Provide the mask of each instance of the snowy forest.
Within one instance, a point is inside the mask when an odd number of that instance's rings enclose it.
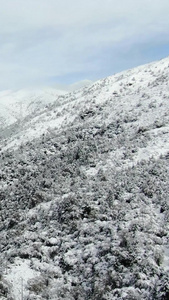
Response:
[[[5,300],[63,300],[169,300],[169,194],[169,62],[169,57],[161,61],[123,72],[96,82],[90,86],[64,95],[58,95],[55,101],[39,108],[36,102],[34,111],[27,115],[23,114],[20,118],[1,127],[0,161],[0,299]]]

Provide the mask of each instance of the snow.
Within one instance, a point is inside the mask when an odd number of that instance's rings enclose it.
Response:
[[[7,275],[5,275],[5,278],[7,281],[12,287],[12,292],[15,299],[20,300],[20,299],[23,300],[24,299],[23,297],[27,296],[26,286],[29,279],[31,279],[35,277],[40,274],[36,271],[36,272],[30,268],[30,262],[26,260],[22,260],[18,258],[15,260],[15,264],[9,266],[7,271]]]
[[[169,272],[169,245],[168,245],[164,247],[164,251],[163,264],[162,264],[166,272]]]
[[[43,108],[47,105],[52,104],[59,96],[64,95],[67,93],[65,91],[57,90],[51,88],[47,88],[45,89],[36,89],[12,91],[9,90],[0,92],[0,123],[1,127],[8,126],[18,121],[22,121],[23,119],[24,118],[30,114],[34,113],[37,109],[38,107],[38,110]]]
[[[52,246],[53,244],[53,246],[58,244],[58,239],[54,238],[50,238],[48,241]]]
[[[23,119],[19,114],[20,122],[16,122],[11,126],[3,127],[1,133],[1,189],[2,195],[0,220],[3,258],[6,248],[12,260],[17,257],[9,266],[5,278],[11,286],[15,300],[21,299],[22,285],[24,294],[28,295],[27,288],[29,280],[41,275],[42,290],[38,296],[42,299],[73,299],[77,290],[79,298],[84,299],[89,291],[108,299],[140,299],[150,299],[154,289],[165,283],[160,276],[165,276],[169,269],[169,251],[167,237],[168,187],[169,123],[169,76],[168,72],[169,58],[167,59],[123,72],[99,81],[78,91],[63,95],[54,100],[55,94],[43,100],[49,106],[45,107],[38,101],[33,101],[34,110]],[[11,92],[6,91],[0,96],[9,98]],[[36,297],[36,292],[32,291],[31,297]],[[21,97],[25,94],[21,91],[17,98]],[[27,260],[19,258],[27,256]],[[25,103],[30,103],[29,98]],[[4,264],[1,271],[5,270]],[[7,237],[5,241],[4,232]]]
[[[127,117],[132,120],[137,120],[132,124],[138,128],[142,126],[148,128],[156,120],[166,123],[167,120],[165,116],[168,110],[168,105],[169,91],[165,79],[167,73],[169,62],[168,58],[161,61],[143,66],[130,70],[126,71],[96,82],[88,88],[84,88],[79,91],[75,91],[66,95],[62,94],[62,102],[56,103],[53,109],[43,111],[39,110],[34,117],[20,125],[14,134],[8,140],[6,146],[2,149],[18,148],[20,145],[39,137],[51,130],[55,129],[59,131],[62,127],[67,127],[77,119],[79,114],[79,109],[90,110],[94,104],[104,108],[104,115],[97,116],[97,122],[99,117],[102,124],[104,118],[106,124],[110,123],[120,113],[119,118]],[[161,124],[162,128],[156,129],[149,128],[148,131],[152,138],[146,147],[141,148],[134,158],[136,162],[143,159],[147,159],[153,155],[158,156],[167,153],[169,147],[168,138],[169,133],[167,125],[165,129]],[[6,91],[2,95],[1,105],[4,104],[7,98],[7,103],[14,103],[16,106],[16,98],[21,108],[27,101],[30,105],[30,99],[40,99],[43,103],[47,102],[52,103],[56,97],[57,91],[44,91],[40,93],[39,91],[34,94],[27,95],[27,100],[25,100],[26,95],[25,91],[19,91],[14,94]],[[162,80],[163,88],[160,95],[157,77],[163,75]],[[108,100],[111,104],[112,110],[106,108]],[[13,115],[9,119],[10,125],[14,120],[15,116]],[[150,98],[150,88],[151,84],[153,87],[152,93]],[[27,112],[25,106],[23,115]],[[149,118],[146,117],[148,112]]]

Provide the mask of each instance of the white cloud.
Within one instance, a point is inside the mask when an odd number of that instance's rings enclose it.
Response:
[[[157,39],[168,42],[168,36],[169,20],[168,16],[169,6],[169,2],[165,0],[144,1],[124,0],[115,1],[113,0],[68,0],[50,0],[46,1],[38,0],[29,0],[25,1],[21,0],[0,0],[0,35],[1,39],[0,50],[0,89],[39,83],[43,83],[53,77],[62,77],[77,73],[83,73],[97,77],[102,77],[101,69],[103,68],[106,74],[106,66],[102,63],[107,59],[103,56],[112,51],[112,59],[117,60],[123,59],[121,47],[129,49],[148,42],[153,43]],[[108,67],[111,63],[107,60]],[[127,59],[130,61],[131,57]]]

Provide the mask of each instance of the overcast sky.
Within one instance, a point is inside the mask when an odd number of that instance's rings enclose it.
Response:
[[[69,84],[86,79],[95,80],[135,66],[163,58],[169,55],[169,0],[70,0],[0,0],[0,89],[15,89],[32,86],[63,84]]]

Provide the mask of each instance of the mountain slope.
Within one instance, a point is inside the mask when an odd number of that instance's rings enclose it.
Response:
[[[163,299],[168,300],[168,251],[169,247],[168,238],[169,211],[168,206],[169,147],[168,143],[169,129],[169,109],[168,105],[169,93],[169,58],[161,61],[133,69],[99,81],[88,87],[59,97],[55,102],[33,116],[29,116],[22,121],[1,130],[0,216],[1,257],[1,278],[0,287],[1,299],[19,299],[23,293],[25,299],[79,299],[107,300],[112,299]]]
[[[119,119],[119,122],[123,123],[130,128],[136,128],[149,126],[149,134],[152,134],[153,144],[156,139],[158,151],[162,151],[161,142],[164,144],[165,153],[169,147],[161,139],[161,130],[168,131],[167,125],[168,123],[168,99],[169,95],[168,88],[168,70],[169,60],[165,59],[156,63],[150,64],[112,76],[94,83],[91,87],[87,88],[64,95],[59,96],[55,103],[41,112],[37,111],[34,118],[30,117],[20,124],[16,123],[16,127],[12,126],[12,137],[10,140],[10,128],[2,132],[2,136],[8,137],[7,143],[9,148],[11,143],[12,148],[16,143],[16,146],[43,134],[54,128],[59,131],[61,127],[69,127],[76,121],[78,124],[80,115],[93,108],[96,115],[92,117],[98,122],[110,123],[112,119]],[[152,145],[148,148],[151,152]],[[167,138],[167,131],[164,136]],[[154,145],[153,149],[156,150]]]
[[[45,107],[56,100],[57,99],[59,95],[63,95],[67,93],[66,92],[50,88],[45,88],[47,89],[39,90],[26,90],[12,91],[8,90],[0,92],[0,127],[3,128],[12,124],[16,122],[21,122],[26,116],[31,115]]]

